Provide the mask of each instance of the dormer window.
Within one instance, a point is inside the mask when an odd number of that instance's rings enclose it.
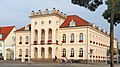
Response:
[[[71,21],[69,26],[75,26],[75,23],[72,18],[72,21]]]

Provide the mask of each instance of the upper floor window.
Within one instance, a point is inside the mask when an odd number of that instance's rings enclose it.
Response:
[[[71,48],[71,53],[70,57],[74,57],[74,50],[75,49]]]
[[[44,24],[44,21],[41,21],[41,24]]]
[[[15,41],[15,37],[13,36],[12,35],[12,40]]]
[[[74,34],[72,32],[71,37],[71,41],[69,42],[73,43],[74,41]]]
[[[2,39],[3,35],[4,34],[0,34],[0,39]]]
[[[83,33],[80,33],[79,38],[79,42],[83,42]]]
[[[53,21],[49,20],[49,24],[53,23],[51,22]]]
[[[19,43],[20,44],[22,44],[22,36],[20,36]]]
[[[35,25],[37,25],[37,22],[35,22]]]
[[[66,36],[67,35],[63,34],[63,39],[62,43],[65,43],[66,41]]]
[[[28,44],[29,42],[29,38],[30,37],[26,36],[26,40],[25,44]]]
[[[56,21],[57,26],[58,25],[58,21]]]
[[[80,48],[79,53],[79,57],[83,57],[83,48]]]

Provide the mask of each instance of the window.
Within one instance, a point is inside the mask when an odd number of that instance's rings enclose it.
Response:
[[[74,50],[75,49],[71,48],[71,53],[70,57],[74,57]]]
[[[3,35],[4,34],[0,34],[0,39],[2,39]]]
[[[83,57],[83,50],[84,49],[80,48],[79,53],[79,57]]]
[[[92,34],[90,32],[90,43],[92,43]]]
[[[57,26],[58,25],[58,21],[56,21]]]
[[[80,33],[79,38],[79,42],[83,42],[83,33]]]
[[[66,49],[64,47],[63,49],[62,53],[63,51],[62,57],[66,57]]]
[[[22,49],[20,49],[19,52],[19,57],[22,57]]]
[[[74,23],[73,18],[69,25],[70,26],[75,26],[75,21]]]
[[[26,49],[26,53],[25,57],[28,57],[28,49]]]
[[[12,40],[15,41],[15,37],[13,36],[12,35]]]
[[[62,43],[65,43],[66,41],[66,36],[67,35],[63,34],[63,39]]]
[[[26,36],[26,40],[25,44],[28,44],[29,42],[29,38],[30,37]]]
[[[35,22],[35,25],[37,25],[37,22]]]
[[[74,34],[72,32],[71,37],[71,41],[69,42],[73,43],[74,41]]]
[[[44,24],[44,21],[41,21],[41,24]]]
[[[22,44],[22,37],[20,35],[19,44]]]
[[[49,24],[53,23],[51,22],[53,21],[49,20]]]

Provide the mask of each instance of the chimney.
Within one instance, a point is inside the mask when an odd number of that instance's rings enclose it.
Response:
[[[49,14],[49,12],[47,8],[45,11],[46,14]]]
[[[52,13],[56,13],[56,9],[54,7],[52,10]]]
[[[42,15],[42,13],[40,9],[38,12],[38,15]]]
[[[34,16],[35,14],[33,10],[31,13],[31,16]]]
[[[60,11],[58,10],[57,11],[57,12],[60,16]]]

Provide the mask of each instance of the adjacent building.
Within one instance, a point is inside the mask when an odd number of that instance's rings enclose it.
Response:
[[[30,17],[31,21],[31,23],[15,31],[16,37],[16,59],[19,59],[23,61],[31,59],[33,60],[38,59],[38,60],[45,59],[51,59],[55,58],[56,55],[58,59],[62,59],[65,57],[67,57],[67,59],[79,60],[83,62],[89,61],[92,62],[106,62],[108,58],[107,55],[109,51],[110,45],[110,37],[109,32],[107,32],[94,24],[92,24],[76,15],[70,15],[66,16],[63,12],[61,12],[53,7],[52,12],[47,10],[46,8],[45,13],[42,13],[40,9],[36,14],[33,10]],[[115,37],[114,42],[114,48],[116,51],[117,47],[117,40]]]
[[[9,60],[15,60],[15,36],[14,31],[16,30],[15,26],[6,26],[4,27],[0,27],[0,59]]]

